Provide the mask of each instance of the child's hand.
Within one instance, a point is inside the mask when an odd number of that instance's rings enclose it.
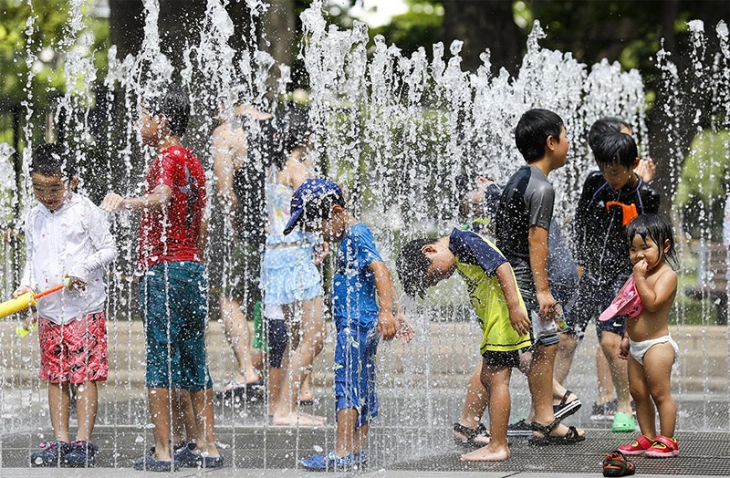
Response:
[[[109,192],[101,203],[100,208],[105,211],[111,213],[117,210],[122,208],[124,203],[124,197],[121,196],[113,192]]]
[[[537,295],[537,299],[539,306],[539,315],[542,320],[544,325],[554,319],[556,312],[557,301],[554,298],[551,292],[542,292],[544,293],[538,292]]]
[[[633,271],[635,277],[640,277],[642,278],[646,276],[646,274],[648,267],[648,263],[647,261],[642,259],[643,260],[638,261],[634,266]]]
[[[25,286],[21,286],[13,292],[12,297],[16,298],[26,293],[32,293],[33,291],[29,287]]]
[[[626,335],[622,340],[620,345],[619,348],[618,356],[620,359],[627,360],[629,355],[630,350],[629,339]]]
[[[75,290],[86,291],[86,282],[76,277],[72,276],[65,276],[64,281],[65,288],[68,290]]]
[[[378,317],[377,328],[378,332],[382,335],[384,340],[388,341],[393,339],[395,336],[397,331],[396,322],[391,310],[385,309],[381,309]]]
[[[529,318],[525,309],[520,307],[515,310],[509,310],[509,318],[512,326],[515,331],[520,335],[524,335],[528,334],[531,328],[531,322]]]
[[[652,182],[656,175],[656,166],[652,158],[647,158],[641,160],[637,166],[634,171],[644,182],[648,183]]]
[[[415,333],[415,329],[405,317],[402,311],[397,314],[397,329],[395,337],[399,339],[402,344],[407,344],[411,342],[412,338]]]
[[[314,249],[314,257],[313,261],[316,266],[320,265],[324,259],[325,259],[329,252],[329,247],[328,242],[325,241],[320,244],[314,246],[313,251]]]

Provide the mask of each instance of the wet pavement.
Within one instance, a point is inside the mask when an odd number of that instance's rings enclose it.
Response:
[[[606,453],[633,439],[637,433],[621,434],[610,432],[610,421],[591,421],[591,405],[596,398],[595,369],[592,352],[596,339],[588,337],[568,379],[568,385],[583,400],[583,408],[564,422],[587,429],[587,440],[579,444],[535,448],[527,445],[526,438],[511,437],[511,458],[503,463],[463,463],[458,459],[463,450],[453,443],[451,428],[459,416],[470,371],[476,359],[471,346],[477,341],[473,324],[431,324],[431,338],[416,343],[409,349],[397,344],[380,347],[378,380],[381,411],[373,425],[368,443],[369,467],[354,472],[361,476],[412,477],[478,477],[601,476],[601,462]],[[5,373],[0,391],[2,422],[0,476],[88,476],[109,478],[146,475],[131,469],[132,460],[143,455],[153,442],[141,380],[144,371],[136,329],[129,328],[117,337],[130,337],[109,346],[113,369],[109,382],[100,386],[100,409],[93,440],[101,449],[94,470],[29,469],[29,454],[40,442],[51,438],[44,385],[33,377],[35,348],[30,342],[14,353],[2,350]],[[730,396],[728,390],[726,329],[695,330],[685,329],[674,332],[683,347],[683,358],[675,369],[673,392],[678,404],[678,433],[680,457],[671,459],[634,458],[638,475],[730,476]],[[265,400],[252,395],[241,400],[219,402],[216,406],[216,439],[227,466],[221,470],[180,470],[175,476],[259,477],[295,477],[312,475],[297,466],[302,458],[334,448],[334,425],[315,429],[273,427],[268,424]],[[331,343],[315,365],[317,382],[314,405],[303,410],[333,418],[331,379]],[[211,369],[216,383],[223,384],[233,365],[228,347],[215,328],[210,337]],[[530,404],[525,377],[515,371],[512,381],[512,420],[526,414]]]

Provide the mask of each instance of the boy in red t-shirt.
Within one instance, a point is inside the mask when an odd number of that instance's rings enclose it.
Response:
[[[202,166],[191,150],[182,147],[180,139],[187,126],[190,108],[188,97],[181,86],[171,82],[164,94],[148,103],[142,113],[141,132],[143,145],[155,147],[159,154],[147,170],[143,195],[139,197],[123,197],[110,191],[100,207],[110,212],[125,208],[142,211],[139,233],[138,264],[143,274],[140,283],[140,302],[143,308],[147,346],[146,382],[151,417],[155,428],[155,447],[134,463],[135,470],[170,471],[177,467],[220,467],[224,463],[214,444],[213,422],[212,383],[208,369],[204,335],[207,318],[207,287],[201,255],[207,235],[205,174]],[[197,438],[173,454],[171,450],[170,389],[176,395],[182,390],[189,392],[196,422]]]

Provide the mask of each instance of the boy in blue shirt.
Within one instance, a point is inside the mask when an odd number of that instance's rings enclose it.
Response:
[[[480,319],[483,333],[480,349],[483,359],[480,378],[486,394],[489,407],[491,439],[486,446],[461,456],[463,461],[505,461],[510,455],[507,439],[507,429],[511,405],[509,387],[512,368],[520,366],[520,352],[531,346],[530,332],[531,324],[511,267],[499,250],[486,239],[472,232],[454,229],[450,236],[437,239],[417,239],[410,242],[401,250],[397,262],[398,275],[408,296],[424,295],[426,289],[451,276],[457,270],[466,283],[473,308]]]
[[[375,392],[375,356],[380,334],[386,341],[398,336],[405,342],[410,341],[412,330],[404,320],[400,322],[405,325],[398,330],[395,317],[395,293],[390,273],[378,252],[370,230],[344,210],[345,203],[341,189],[333,182],[322,179],[311,179],[304,182],[293,195],[291,205],[291,218],[283,232],[288,235],[298,224],[307,232],[320,233],[325,243],[340,242],[333,279],[332,305],[337,334],[334,362],[337,433],[335,450],[326,455],[315,455],[301,462],[308,470],[341,470],[363,465],[367,460],[363,449],[370,422],[378,413],[378,404]]]

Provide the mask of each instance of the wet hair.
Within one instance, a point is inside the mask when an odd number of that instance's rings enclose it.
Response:
[[[672,226],[668,219],[661,215],[655,214],[643,214],[634,219],[628,226],[627,237],[630,245],[633,241],[634,237],[640,235],[645,243],[648,236],[658,245],[660,256],[660,260],[667,260],[672,267],[676,270],[678,267],[678,259]],[[663,250],[664,244],[668,240],[670,245],[669,249],[665,254]]]
[[[556,141],[560,141],[560,135],[564,124],[562,119],[555,113],[551,111],[543,109],[531,109],[523,114],[519,121],[515,130],[515,140],[517,148],[523,156],[527,163],[531,163],[536,161],[544,156],[547,138],[550,136],[554,137]]]
[[[427,288],[424,282],[428,273],[428,269],[431,264],[431,259],[422,253],[422,248],[427,245],[434,244],[438,239],[423,238],[413,240],[406,244],[401,250],[396,261],[397,273],[406,294],[412,297],[418,296],[424,297]]]
[[[172,82],[164,87],[163,91],[154,98],[146,102],[146,109],[150,115],[163,115],[168,121],[168,126],[172,134],[179,137],[185,133],[189,120],[191,107],[188,96],[182,86],[176,83]]]
[[[300,106],[291,104],[287,106],[283,113],[278,116],[278,125],[280,140],[280,146],[283,153],[282,164],[278,165],[280,169],[286,161],[286,157],[298,148],[303,148],[313,131],[310,125],[310,120],[308,112]]]
[[[37,173],[45,176],[58,177],[70,179],[77,174],[77,169],[75,157],[72,153],[65,145],[58,143],[52,144],[44,144],[40,146],[33,151],[29,168],[31,173]]]
[[[589,131],[588,136],[588,141],[589,147],[593,150],[600,138],[608,134],[621,132],[621,128],[632,129],[630,125],[621,119],[616,117],[604,117],[594,122]]]
[[[638,156],[638,149],[633,137],[625,133],[615,132],[600,137],[597,141],[593,151],[596,162],[600,165],[608,165],[617,164],[627,168],[632,168],[635,161]]]
[[[333,206],[338,205],[344,208],[345,204],[344,197],[340,195],[328,194],[329,195],[320,196],[313,198],[305,202],[304,204],[302,217],[300,221],[301,224],[310,224],[320,220],[329,221],[332,215]]]

